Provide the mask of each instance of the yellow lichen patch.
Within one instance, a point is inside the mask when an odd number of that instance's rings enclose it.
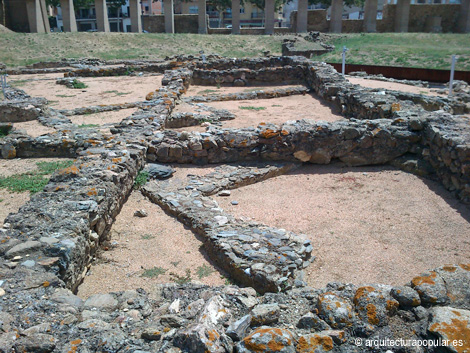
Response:
[[[437,275],[435,271],[431,271],[429,276],[418,276],[412,279],[412,284],[414,287],[424,284],[434,285],[435,283],[433,279],[436,278]]]
[[[76,340],[69,342],[73,345],[79,345],[82,341],[81,339],[76,339]]]
[[[377,311],[375,305],[371,304],[367,304],[366,308],[368,321],[370,324],[377,325],[379,324],[379,320],[377,316]]]
[[[115,163],[119,163],[123,160],[122,159],[121,157],[115,157],[117,158],[112,158],[112,162]]]
[[[459,266],[463,269],[467,271],[470,271],[470,264],[459,264]]]
[[[96,196],[97,194],[97,192],[96,188],[91,188],[87,193],[88,196]]]
[[[171,330],[169,327],[165,327],[163,330],[163,332],[167,333],[168,332]]]
[[[401,107],[399,103],[392,103],[391,108],[392,112],[396,112],[401,110]]]
[[[442,269],[445,271],[450,272],[455,272],[457,268],[455,267],[457,266],[451,265],[444,265]]]
[[[468,353],[468,346],[470,343],[470,329],[468,321],[464,320],[452,319],[450,324],[445,322],[433,324],[429,329],[430,332],[437,333],[441,334],[447,340],[451,342],[463,342],[463,345],[456,345],[452,347],[459,353]]]
[[[289,132],[285,130],[281,130],[280,134],[283,136],[285,136],[289,135]]]
[[[285,344],[276,340],[276,336],[283,337],[283,330],[276,328],[268,328],[266,329],[257,329],[250,335],[243,340],[245,346],[249,351],[254,352],[263,352],[268,349],[272,352],[278,352],[284,349],[286,346]],[[262,344],[253,342],[253,335],[264,335],[266,334],[270,334],[272,338],[267,344]],[[287,345],[291,345],[293,340],[287,337]]]
[[[269,139],[275,137],[279,135],[279,132],[277,132],[271,129],[266,129],[260,133],[260,135],[262,138]]]
[[[387,300],[386,308],[388,312],[395,312],[395,310],[399,307],[399,303],[397,301],[391,300]],[[416,299],[416,297],[413,302],[413,304]]]
[[[59,174],[64,175],[77,175],[79,174],[79,170],[76,165],[72,165],[72,166],[65,168],[59,171]]]
[[[50,282],[46,281],[44,282],[43,283],[43,287],[49,287],[50,286]]]
[[[213,330],[209,330],[208,333],[208,339],[213,342],[214,341],[220,337],[220,335],[216,332],[218,331]]]
[[[333,341],[331,337],[316,335],[311,336],[313,337],[308,337],[308,340],[303,336],[299,339],[297,347],[297,353],[314,353],[317,348],[322,347],[324,351],[329,351],[333,349]]]
[[[375,291],[375,288],[374,288],[370,286],[363,286],[365,287],[361,287],[357,290],[355,295],[353,301],[355,305],[358,305],[359,300],[364,296],[365,296],[369,293]]]

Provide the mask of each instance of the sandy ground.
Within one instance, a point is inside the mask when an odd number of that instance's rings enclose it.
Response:
[[[228,86],[222,86],[219,88],[215,86],[209,86],[191,85],[185,94],[187,96],[202,96],[220,94],[237,93],[241,93],[252,92],[258,90],[271,90],[280,88],[305,87],[300,85],[275,85],[253,86],[240,87]]]
[[[394,90],[411,93],[427,95],[434,96],[444,96],[437,93],[433,90],[429,88],[421,87],[398,83],[382,81],[378,80],[373,80],[350,76],[345,76],[351,83],[360,85],[361,86],[371,88],[381,88],[390,90]]]
[[[65,159],[51,158],[36,158],[32,159],[12,159],[10,160],[0,159],[0,176],[4,177],[30,172],[37,170],[37,162],[45,161],[49,162],[63,160]],[[18,212],[18,209],[29,200],[30,196],[29,192],[19,193],[14,193],[10,192],[6,189],[0,189],[0,225],[3,225],[4,220],[8,214]]]
[[[298,95],[269,99],[232,101],[205,103],[207,105],[219,109],[227,109],[237,117],[233,120],[222,121],[222,128],[256,127],[261,123],[272,123],[280,125],[290,120],[310,119],[319,121],[320,120],[331,122],[345,119],[339,114],[334,113],[330,107],[315,96],[308,94],[304,95]],[[202,132],[206,130],[204,127],[196,126],[174,129],[173,130],[179,131],[195,131]],[[183,104],[177,108],[177,112],[181,112],[189,105]],[[243,109],[245,107],[261,108],[260,110],[252,109]],[[196,110],[189,106],[189,112]]]
[[[70,116],[68,117],[73,123],[78,125],[89,124],[96,124],[102,126],[108,124],[113,125],[120,122],[127,117],[131,116],[138,109],[134,108],[129,109],[124,109],[115,111],[111,111],[93,114],[80,115]]]
[[[13,123],[14,128],[18,129],[25,130],[28,135],[32,137],[36,137],[56,131],[54,128],[43,125],[36,120],[31,121],[18,123]]]
[[[21,83],[20,88],[30,95],[36,97],[44,97],[48,99],[51,107],[59,109],[71,109],[96,105],[104,105],[124,103],[139,101],[144,101],[146,95],[161,86],[162,75],[154,75],[150,76],[132,76],[85,78],[78,78],[78,80],[86,84],[88,87],[84,89],[72,89],[65,86],[56,84],[54,80],[30,80]],[[18,79],[17,75],[14,79]]]
[[[78,291],[80,297],[85,298],[93,294],[139,288],[151,291],[154,284],[174,282],[171,272],[185,277],[187,268],[191,270],[191,278],[193,282],[199,282],[209,285],[223,285],[225,281],[222,273],[209,262],[201,242],[196,235],[173,217],[166,214],[159,206],[152,203],[139,192],[134,190],[113,225],[111,243],[114,244],[108,251],[104,251],[95,262]],[[213,168],[183,166],[178,168],[173,178],[185,178],[187,174],[201,175],[211,172]],[[156,267],[162,268],[167,271],[155,278],[141,277],[145,269],[150,269]],[[138,218],[133,215],[135,210],[145,209],[149,215],[145,218]],[[202,268],[209,268],[212,273],[199,279],[198,270]]]
[[[305,166],[289,175],[281,176],[264,182],[233,190],[230,197],[215,197],[220,206],[237,217],[250,217],[265,224],[305,234],[312,242],[316,259],[306,270],[306,280],[311,286],[322,287],[331,281],[352,282],[356,284],[370,283],[403,284],[419,273],[447,263],[470,263],[470,230],[468,209],[456,201],[439,184],[387,167],[365,167],[349,169],[334,166]],[[234,206],[229,203],[235,199],[240,205]]]

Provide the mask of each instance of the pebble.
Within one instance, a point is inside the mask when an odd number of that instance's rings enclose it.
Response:
[[[231,201],[231,204],[233,205],[237,205],[240,203],[237,201]]]

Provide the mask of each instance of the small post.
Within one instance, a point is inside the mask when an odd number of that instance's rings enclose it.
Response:
[[[348,50],[345,45],[344,47],[343,45],[342,56],[342,74],[344,77],[345,73],[345,65],[346,51]]]
[[[456,61],[457,57],[456,55],[452,55],[451,71],[450,75],[449,88],[449,98],[452,94],[453,86],[454,74]]]
[[[1,74],[0,76],[1,80],[2,90],[4,99],[6,99],[6,91],[5,93],[6,87],[6,76],[5,74]]]
[[[199,53],[201,54],[201,58],[203,62],[204,63],[206,63],[207,62],[206,57],[203,50],[202,49]]]

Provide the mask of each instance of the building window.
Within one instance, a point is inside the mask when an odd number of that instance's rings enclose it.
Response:
[[[240,8],[240,14],[244,14],[245,13],[245,9],[243,8],[244,7]]]
[[[145,6],[145,12],[148,12],[149,10],[149,6]]]
[[[198,6],[189,6],[189,14],[198,14]]]

